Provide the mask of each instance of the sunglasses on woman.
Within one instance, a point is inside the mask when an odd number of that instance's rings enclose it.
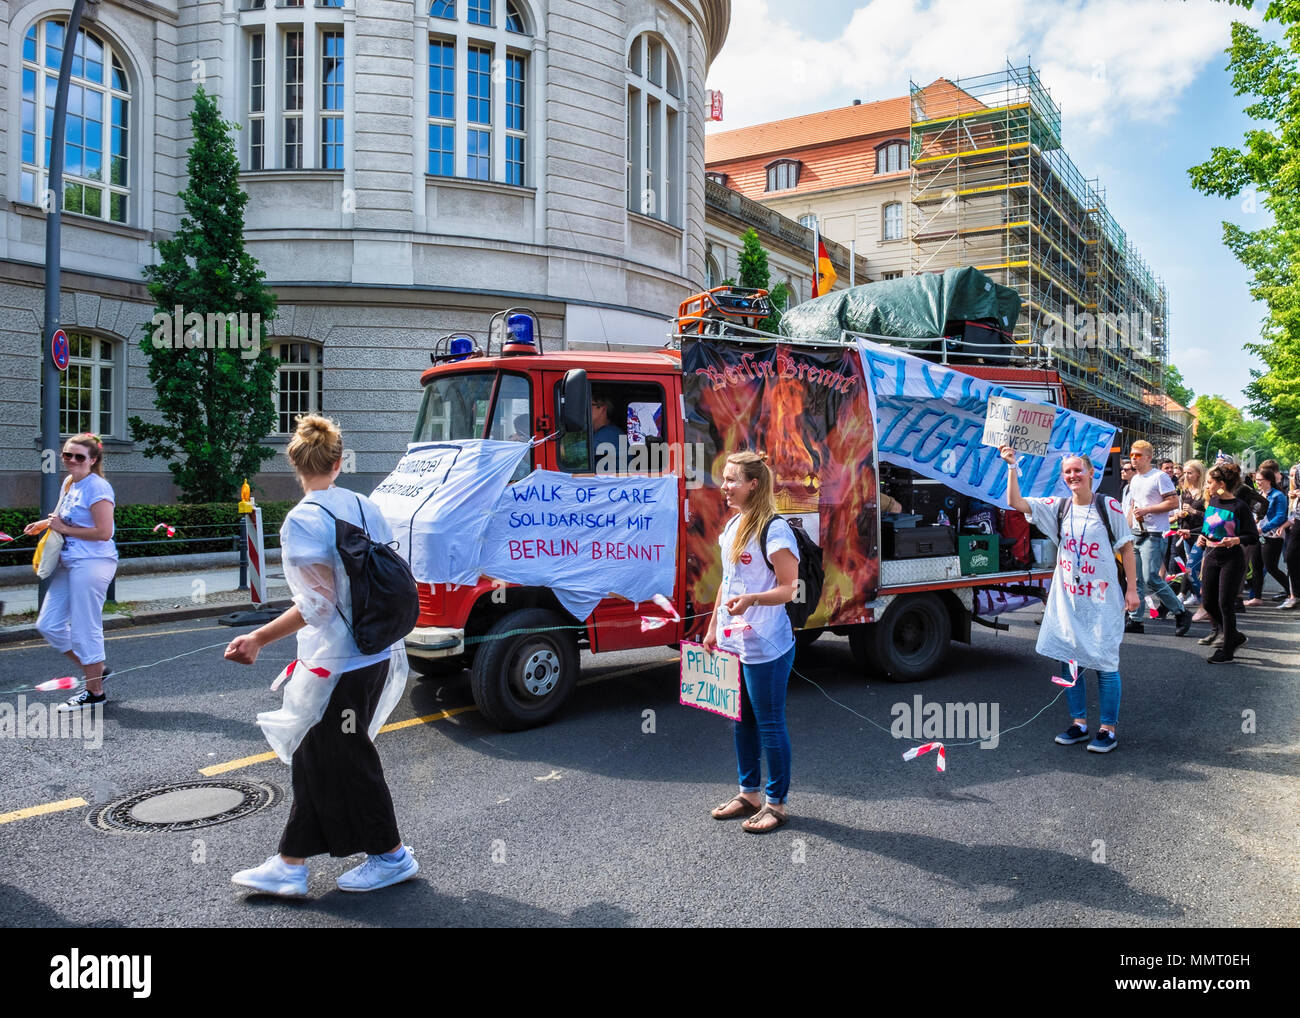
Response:
[[[83,462],[87,460],[88,456],[83,453],[73,453],[64,451],[62,454],[63,461]]]

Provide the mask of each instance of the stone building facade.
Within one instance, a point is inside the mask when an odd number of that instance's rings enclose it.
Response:
[[[544,344],[627,347],[662,345],[678,301],[705,283],[704,78],[727,33],[730,0],[632,0],[618,5],[559,0],[102,0],[82,27],[70,96],[63,241],[62,321],[74,348],[63,401],[65,431],[93,430],[105,436],[111,477],[124,504],[175,497],[164,463],[145,459],[129,435],[127,417],[154,415],[147,365],[137,346],[154,311],[140,273],[154,258],[151,244],[179,226],[193,90],[199,83],[219,98],[223,115],[235,123],[248,203],[245,239],[280,300],[271,335],[283,363],[277,397],[283,432],[300,410],[320,409],[339,421],[353,450],[360,489],[387,473],[408,438],[420,397],[418,378],[436,338],[454,330],[484,338],[491,315],[507,306],[526,305],[539,315]],[[40,339],[43,313],[45,108],[52,105],[67,2],[0,0],[0,505],[34,504],[38,499]],[[286,497],[294,490],[282,456],[256,480],[265,497]]]

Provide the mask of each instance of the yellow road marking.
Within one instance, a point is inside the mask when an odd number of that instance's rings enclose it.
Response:
[[[450,718],[456,715],[471,711],[477,711],[477,707],[472,705],[444,710],[434,714],[410,719],[385,725],[380,730],[380,734],[386,733]]]
[[[256,764],[277,759],[277,754],[273,752],[267,752],[201,768],[199,774],[209,777]]]
[[[6,813],[0,815],[0,824],[3,824],[36,816],[88,806],[88,802],[82,798],[75,798],[29,807]]]

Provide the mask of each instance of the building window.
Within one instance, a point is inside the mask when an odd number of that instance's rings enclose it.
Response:
[[[629,50],[627,72],[627,209],[679,226],[682,222],[680,177],[684,174],[682,151],[683,140],[682,81],[676,60],[663,38],[646,32],[634,39]]]
[[[811,213],[800,216],[798,220],[799,224],[804,227],[810,229],[815,229],[818,224],[817,215]]]
[[[706,256],[706,289],[711,289],[721,285],[722,279],[721,271],[718,263],[711,251]]]
[[[901,279],[903,275],[902,270],[890,271],[882,272],[880,277],[881,281],[886,280]]]
[[[62,434],[69,435],[89,432],[105,437],[115,436],[114,403],[116,372],[116,343],[90,334],[68,331],[70,363],[60,380],[60,428]]]
[[[766,169],[767,177],[766,190],[770,192],[797,188],[800,166],[800,162],[792,160],[779,160],[768,165]]]
[[[721,186],[728,186],[728,175],[724,173],[712,172],[706,172],[706,179]]]
[[[344,37],[342,31],[328,31],[322,33],[321,82],[321,112],[320,121],[321,143],[321,167],[327,169],[343,169],[344,55]]]
[[[876,149],[876,173],[881,174],[901,172],[908,169],[910,152],[907,143],[894,141],[884,144]]]
[[[467,0],[463,20],[457,3],[432,0],[429,17],[441,20],[429,40],[427,135],[427,173],[438,176],[459,177],[524,186],[527,182],[527,136],[528,132],[527,63],[533,41],[521,7],[511,0]],[[464,119],[457,118],[457,89],[464,90]]]
[[[901,203],[895,202],[884,205],[883,210],[883,219],[882,240],[898,240],[903,238],[903,209]]]
[[[123,62],[105,39],[85,30],[78,32],[72,63],[65,128],[63,211],[121,223],[127,222],[130,188],[130,87]],[[21,162],[19,200],[43,206],[58,76],[66,34],[66,23],[49,19],[30,28],[23,42],[21,76]]]
[[[322,351],[318,345],[306,341],[294,340],[275,344],[274,352],[280,361],[277,379],[278,430],[280,434],[292,434],[296,429],[296,418],[300,415],[323,412],[323,382]]]
[[[347,100],[346,31],[341,0],[314,0],[309,4],[293,0],[276,0],[274,4],[247,3],[243,6],[244,40],[243,86],[245,129],[242,133],[247,170],[343,169],[346,162],[345,108]]]

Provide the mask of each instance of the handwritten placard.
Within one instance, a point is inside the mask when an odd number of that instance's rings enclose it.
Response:
[[[1024,455],[1045,456],[1048,452],[1055,412],[1055,407],[1004,397],[989,397],[982,444],[996,448],[1007,446]]]
[[[682,642],[681,647],[681,673],[679,703],[714,713],[736,721],[740,721],[740,660],[737,655],[724,651],[708,651],[700,643]]]

